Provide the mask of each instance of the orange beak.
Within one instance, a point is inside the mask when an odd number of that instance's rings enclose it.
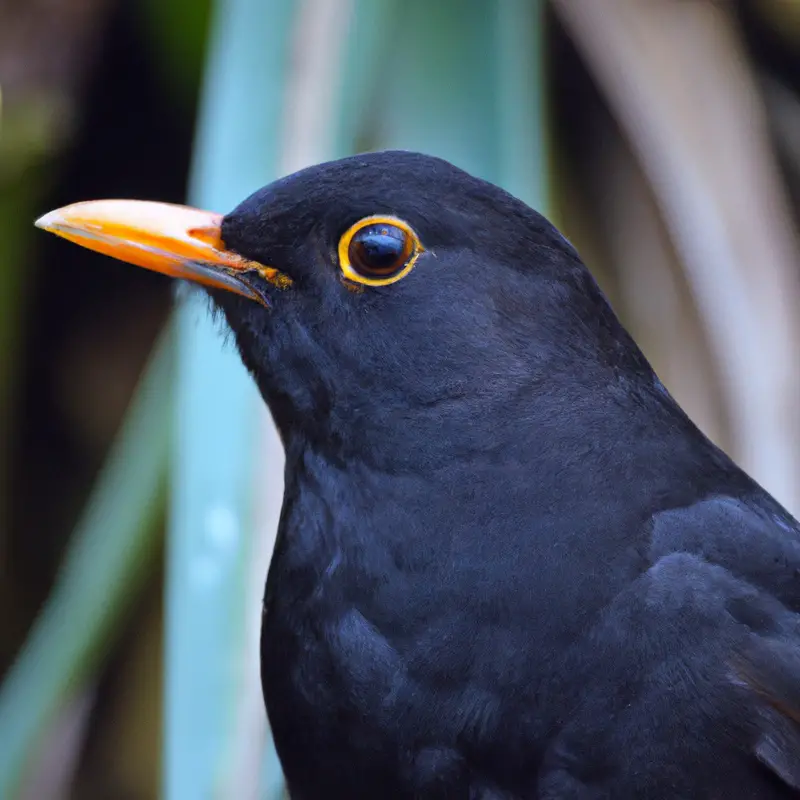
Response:
[[[37,220],[36,226],[90,249],[151,270],[234,292],[269,307],[269,300],[252,279],[255,274],[281,289],[291,285],[291,280],[277,270],[247,259],[225,248],[221,238],[222,215],[173,204],[128,200],[100,200],[77,203],[50,212]]]

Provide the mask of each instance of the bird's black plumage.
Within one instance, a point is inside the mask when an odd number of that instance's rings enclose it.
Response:
[[[274,296],[270,310],[232,294],[214,293],[235,335],[239,350],[274,415],[287,451],[285,501],[265,598],[261,675],[270,722],[294,800],[325,798],[784,798],[800,794],[800,532],[790,515],[700,433],[671,398],[617,319],[571,245],[544,218],[504,192],[430,156],[393,152],[359,156],[301,171],[257,192],[223,220],[225,245],[291,276],[294,285]],[[337,259],[338,238],[357,220],[375,214],[395,215],[413,227],[425,248],[412,272],[393,285],[355,289],[342,279]]]

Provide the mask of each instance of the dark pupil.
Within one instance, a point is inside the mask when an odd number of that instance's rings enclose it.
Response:
[[[385,275],[398,271],[404,266],[407,259],[407,233],[398,227],[376,224],[364,228],[357,232],[350,243],[350,258],[352,266],[359,272],[371,272]]]

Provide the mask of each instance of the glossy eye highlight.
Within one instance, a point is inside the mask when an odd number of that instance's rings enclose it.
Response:
[[[414,231],[403,221],[392,217],[372,216],[363,219],[353,225],[340,239],[338,249],[340,265],[344,276],[349,280],[367,285],[377,286],[391,284],[403,278],[412,269],[417,258],[424,249]]]

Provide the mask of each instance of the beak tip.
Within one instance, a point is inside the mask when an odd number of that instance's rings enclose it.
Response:
[[[38,228],[49,231],[56,227],[60,219],[60,215],[58,211],[50,211],[35,220],[34,225]]]

